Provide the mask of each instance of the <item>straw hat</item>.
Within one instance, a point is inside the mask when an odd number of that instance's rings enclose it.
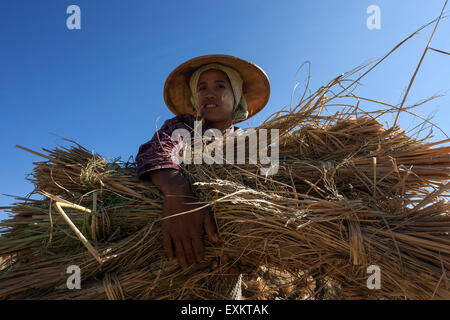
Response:
[[[191,59],[185,62],[172,71],[166,80],[164,88],[164,100],[169,109],[176,115],[187,113],[196,115],[196,112],[190,100],[192,94],[190,89],[189,82],[191,76],[197,69],[203,65],[211,63],[219,63],[235,69],[241,76],[243,80],[243,94],[246,100],[247,104],[248,115],[247,119],[253,116],[261,110],[267,104],[270,94],[270,86],[268,78],[264,71],[259,67],[252,63],[230,55],[206,55]],[[234,123],[240,122],[245,120],[239,120]]]

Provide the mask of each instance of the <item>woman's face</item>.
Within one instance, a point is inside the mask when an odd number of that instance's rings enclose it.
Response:
[[[201,117],[211,123],[218,122],[231,121],[234,104],[234,96],[231,84],[227,76],[223,71],[211,69],[201,73],[197,86],[197,99]]]

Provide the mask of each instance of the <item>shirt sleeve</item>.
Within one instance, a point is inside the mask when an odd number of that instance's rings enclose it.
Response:
[[[174,118],[167,120],[163,125],[160,130],[157,131],[151,140],[141,145],[136,157],[137,169],[137,173],[140,179],[146,173],[156,170],[169,168],[176,169],[180,169],[180,165],[176,163],[172,156],[173,152],[179,149],[179,145],[182,141],[175,141],[171,136],[173,131],[177,129],[187,129],[187,123],[193,122],[193,116],[189,115],[181,115]]]

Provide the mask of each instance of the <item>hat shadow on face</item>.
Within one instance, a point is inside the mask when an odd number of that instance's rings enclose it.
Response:
[[[218,121],[217,116],[223,116],[220,120],[223,121],[229,120],[231,122],[233,117],[233,113],[237,106],[236,103],[236,97],[234,91],[233,84],[226,72],[221,70],[212,68],[204,71],[199,75],[197,83],[194,85],[195,91],[192,95],[196,95],[197,107],[196,109],[198,117],[202,117],[203,105],[208,102],[216,103],[220,103],[220,108],[211,113],[212,119],[205,119],[208,120],[213,120]],[[205,96],[205,93],[200,90],[203,86],[208,85],[216,86],[218,84],[222,84],[215,81],[220,80],[225,81],[224,85],[227,91],[227,93],[231,95],[233,101],[224,101],[224,99],[228,99],[219,93],[209,94]],[[227,110],[224,109],[229,109],[228,116],[224,118],[223,113]]]

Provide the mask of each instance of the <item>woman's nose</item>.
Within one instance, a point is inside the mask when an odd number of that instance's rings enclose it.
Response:
[[[215,98],[216,96],[216,95],[213,89],[206,89],[205,93],[204,93],[205,98]]]
[[[207,99],[212,100],[210,99],[215,99],[216,98],[215,94],[211,93],[206,93],[208,94],[204,97]]]

